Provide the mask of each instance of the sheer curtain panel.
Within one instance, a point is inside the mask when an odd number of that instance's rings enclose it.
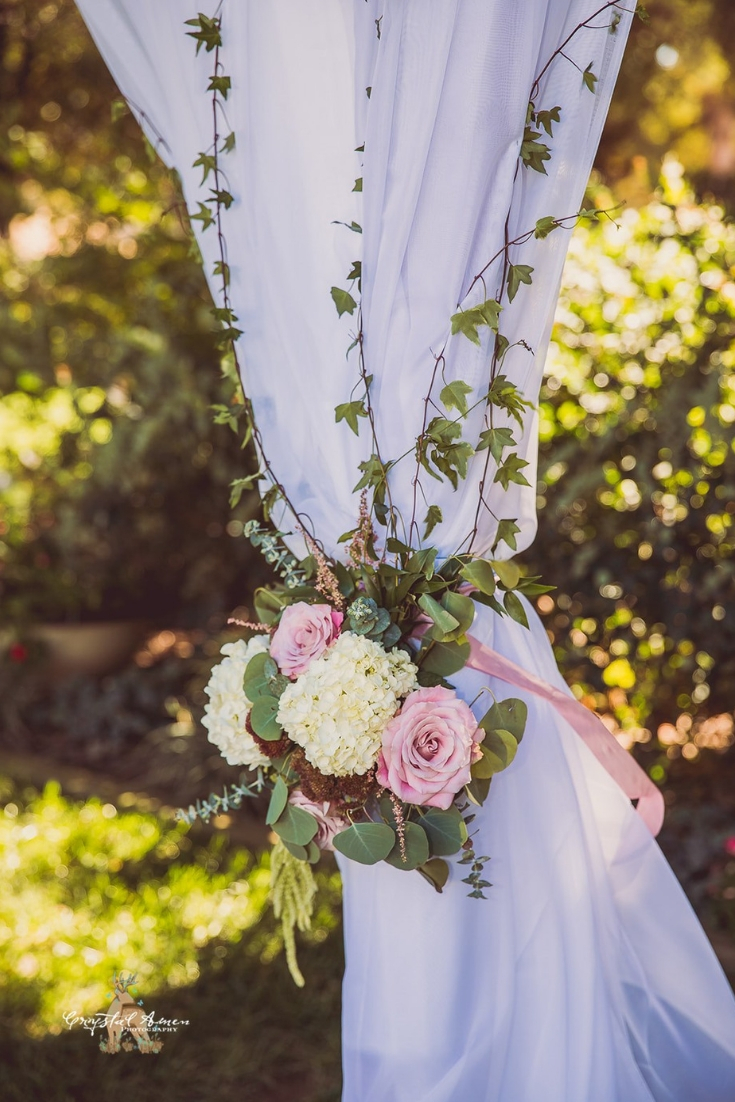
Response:
[[[196,157],[212,145],[211,58],[186,37],[184,21],[200,12],[223,17],[223,67],[232,80],[226,114],[237,143],[225,166],[234,202],[223,216],[245,384],[278,476],[331,553],[339,554],[338,535],[355,526],[357,466],[370,455],[367,433],[355,436],[333,416],[356,382],[355,363],[345,357],[355,319],[337,315],[329,292],[360,259],[365,353],[382,450],[391,459],[412,451],[437,353],[444,352],[444,378],[467,380],[479,395],[489,382],[490,350],[450,334],[450,315],[485,298],[477,275],[497,251],[548,216],[571,216],[579,209],[630,25],[632,4],[572,0],[198,0],[77,0],[116,81],[160,155],[179,173],[190,210],[202,196]],[[735,1001],[710,947],[659,848],[621,790],[550,703],[525,695],[529,709],[528,730],[514,764],[494,780],[490,798],[476,820],[478,851],[490,855],[488,901],[469,900],[457,866],[442,896],[417,877],[382,864],[369,868],[343,861],[346,957],[343,1022],[344,1102],[732,1102],[735,1097]],[[503,331],[513,344],[502,369],[531,402],[537,397],[568,237],[562,229],[515,246],[511,260],[534,268],[533,284],[505,308]],[[535,536],[534,488],[493,484],[476,519],[482,454],[456,494],[448,483],[432,483],[431,496],[445,517],[431,538],[445,555],[460,548],[488,551],[499,519],[518,518],[520,550]],[[480,641],[566,692],[543,628],[529,605],[530,631],[481,607],[471,631]],[[546,175],[518,167],[530,90],[538,108],[561,107]],[[414,511],[414,462],[409,456],[391,471],[391,495],[408,526]],[[466,668],[455,681],[467,701],[488,685],[502,699],[508,687]],[[528,416],[520,450],[534,482],[537,424]],[[208,275],[218,254],[216,236],[198,235]],[[503,278],[499,259],[484,271],[490,297]],[[464,435],[476,442],[486,422],[479,406]],[[587,66],[598,79],[593,94],[581,80]]]

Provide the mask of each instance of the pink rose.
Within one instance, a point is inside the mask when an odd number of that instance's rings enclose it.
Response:
[[[348,821],[330,812],[330,802],[315,802],[308,799],[301,790],[297,788],[290,793],[289,800],[291,804],[308,812],[317,820],[318,828],[314,840],[321,850],[334,851],[333,840],[334,836],[349,826]]]
[[[478,753],[478,744],[484,737],[485,732],[479,728],[470,708],[453,690],[439,686],[415,690],[406,699],[401,710],[387,725],[383,733],[377,776],[379,783],[388,788],[404,802],[448,809],[458,791],[471,780],[470,768]]]
[[[726,852],[731,856],[735,856],[735,836],[730,836],[725,840],[724,847]]]
[[[270,642],[270,653],[282,673],[293,679],[305,672],[311,662],[320,657],[338,636],[344,615],[326,604],[310,605],[304,602],[298,602],[284,609],[279,625]]]

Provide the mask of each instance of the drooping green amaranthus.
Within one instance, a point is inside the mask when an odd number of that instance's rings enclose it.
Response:
[[[280,919],[289,970],[296,985],[303,988],[305,981],[297,962],[294,930],[297,926],[303,932],[310,929],[316,891],[316,884],[310,864],[293,856],[279,838],[271,853],[271,897],[275,918]]]

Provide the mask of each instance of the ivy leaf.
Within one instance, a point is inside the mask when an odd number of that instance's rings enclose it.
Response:
[[[363,188],[363,181],[362,177],[356,179],[352,191],[355,192],[362,192]]]
[[[461,310],[450,317],[452,335],[462,333],[475,344],[480,344],[480,338],[477,329],[482,326],[488,326],[493,332],[497,332],[499,323],[499,317],[502,307],[496,300],[490,299],[479,305],[466,310]]]
[[[198,212],[193,214],[189,214],[190,221],[200,221],[202,231],[206,230],[210,225],[214,224],[214,217],[212,212],[206,204],[200,201],[198,204]]]
[[[353,261],[353,265],[352,268],[348,274],[347,279],[351,281],[357,280],[359,285],[361,278],[361,261]]]
[[[473,388],[465,382],[461,380],[456,380],[446,385],[442,390],[440,394],[440,400],[448,411],[455,407],[461,416],[466,416],[468,410],[467,395],[471,393]]]
[[[510,303],[514,300],[521,284],[525,284],[529,285],[532,283],[531,274],[535,269],[527,265],[510,265],[509,267],[507,284],[508,286],[508,296]]]
[[[212,194],[216,203],[223,206],[226,210],[230,207],[234,201],[234,198],[230,192],[224,189],[218,190],[212,189]]]
[[[367,417],[367,412],[363,401],[359,400],[340,404],[335,407],[335,421],[338,423],[344,419],[355,434],[359,436],[358,417]]]
[[[230,265],[221,259],[216,261],[213,266],[213,274],[221,277],[225,287],[228,287],[230,282]]]
[[[363,472],[363,476],[354,488],[353,492],[363,489],[380,486],[385,482],[386,470],[377,455],[373,454],[368,460],[363,462],[358,465],[358,469]]]
[[[534,237],[537,239],[542,239],[546,237],[558,227],[556,220],[550,216],[545,216],[537,221],[534,230]]]
[[[583,76],[583,84],[594,94],[596,90],[596,85],[598,81],[598,78],[592,70],[592,63],[590,63],[584,71]]]
[[[500,463],[504,448],[515,445],[516,442],[511,429],[504,427],[485,430],[481,433],[477,448],[478,452],[483,450],[489,448],[496,464]]]
[[[522,396],[515,384],[509,381],[505,375],[499,374],[494,379],[487,395],[487,399],[490,404],[508,411],[522,428],[523,421],[521,416],[524,409],[532,408],[532,404]]]
[[[202,184],[208,179],[209,173],[214,171],[216,167],[216,158],[213,154],[200,153],[198,157],[193,163],[193,167],[202,167],[203,171],[203,174],[201,182]]]
[[[525,127],[520,153],[520,158],[525,167],[546,175],[545,163],[552,157],[548,146],[538,140],[541,136],[541,132],[534,129],[530,124]]]
[[[530,484],[522,471],[524,467],[529,465],[527,461],[522,459],[517,454],[512,453],[497,470],[495,475],[494,482],[501,484],[504,490],[507,490],[511,482],[521,485],[530,486]]]
[[[650,16],[647,10],[643,4],[637,3],[635,10],[635,14],[642,22],[647,24],[650,23]]]
[[[264,479],[264,475],[258,471],[258,473],[234,480],[230,484],[230,507],[233,508],[240,502],[243,492],[247,490],[252,490],[257,482]]]
[[[443,516],[442,511],[437,505],[429,505],[426,516],[424,519],[425,530],[424,531],[424,539],[428,539],[431,533],[437,525],[443,521]]]
[[[231,80],[230,76],[218,74],[210,77],[210,82],[206,91],[212,91],[220,95],[226,100],[231,87]]]
[[[224,140],[222,146],[222,152],[228,153],[234,150],[236,143],[236,136],[233,130]]]
[[[340,317],[345,313],[352,315],[356,308],[357,304],[354,298],[345,290],[333,286],[331,289],[331,296],[335,304],[338,314]]]
[[[543,128],[549,136],[552,136],[552,124],[560,121],[561,107],[557,106],[547,111],[538,111],[535,116],[537,124]]]
[[[514,520],[510,519],[499,520],[495,543],[493,549],[501,542],[505,542],[512,550],[516,551],[517,547],[516,534],[520,532],[520,528]]]
[[[216,47],[222,45],[220,30],[220,20],[200,13],[197,17],[185,21],[185,25],[192,26],[198,30],[185,33],[197,41],[197,56],[203,44],[207,52],[211,52]]]

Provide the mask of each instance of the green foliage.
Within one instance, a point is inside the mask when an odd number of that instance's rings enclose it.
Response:
[[[206,613],[234,604],[251,556],[247,546],[225,535],[228,485],[249,463],[233,433],[211,426],[210,406],[227,404],[238,393],[228,364],[213,351],[206,285],[179,216],[180,200],[163,165],[147,162],[138,125],[130,113],[109,112],[118,95],[72,4],[46,5],[33,1],[12,7],[0,44],[0,124],[5,135],[0,178],[0,282],[0,600],[5,618],[12,620],[137,616],[176,618],[182,605]],[[254,505],[248,495],[233,517],[233,536]]]
[[[734,589],[735,461],[732,427],[735,422],[735,284],[735,232],[717,205],[695,205],[677,164],[669,162],[660,197],[638,210],[625,211],[617,223],[580,224],[573,239],[541,403],[540,515],[538,540],[525,559],[560,587],[556,601],[541,599],[566,675],[582,684],[593,702],[636,735],[681,715],[689,725],[704,713],[730,710],[735,664],[735,606]],[[595,197],[602,206],[608,195]]]
[[[331,289],[331,295],[340,318],[345,313],[352,315],[356,309],[357,303],[350,293],[333,285]]]
[[[339,404],[335,409],[335,420],[338,424],[341,420],[345,420],[355,435],[359,435],[358,417],[367,418],[367,409],[366,411],[364,400],[357,400],[346,403]]]
[[[336,849],[350,859],[362,864],[371,865],[385,859],[394,847],[396,837],[392,828],[385,823],[367,822],[353,824],[348,828],[335,836],[333,841]]]
[[[254,860],[244,852],[223,855],[223,837],[215,838],[206,846],[195,844],[180,824],[136,811],[118,811],[113,805],[91,800],[78,804],[66,802],[55,783],[50,781],[42,795],[33,796],[26,807],[14,796],[0,814],[0,919],[5,935],[0,941],[0,964],[8,985],[33,992],[35,1030],[58,1029],[65,1012],[74,1009],[91,1015],[104,1006],[110,972],[132,965],[147,990],[190,983],[198,977],[198,954],[209,944],[233,944],[258,921],[266,905],[268,890],[267,860]]]
[[[486,327],[497,334],[499,323],[499,318],[502,307],[497,301],[490,299],[479,305],[465,310],[461,310],[451,316],[451,331],[453,335],[461,333],[476,344],[480,344],[479,328]]]

